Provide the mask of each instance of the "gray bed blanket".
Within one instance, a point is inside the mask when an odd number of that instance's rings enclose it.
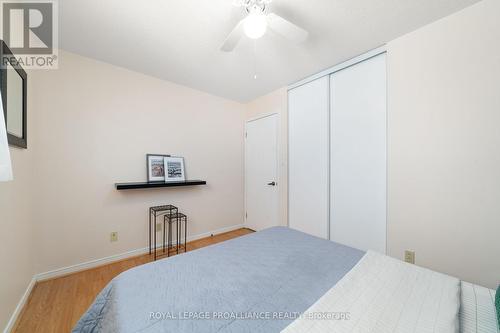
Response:
[[[363,256],[364,252],[321,239],[284,227],[276,227],[134,268],[119,275],[106,286],[77,324],[72,332],[261,332],[279,332],[294,320],[298,314],[304,312],[343,277]]]

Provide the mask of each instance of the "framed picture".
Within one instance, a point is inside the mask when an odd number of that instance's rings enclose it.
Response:
[[[11,51],[7,46],[5,42],[0,40],[0,91],[2,98],[4,114],[6,125],[8,141],[9,145],[21,148],[27,148],[27,74],[20,65],[12,60],[14,57]]]
[[[147,160],[147,181],[150,182],[161,181],[165,181],[165,175],[164,158],[171,156],[169,155],[151,154],[147,154],[146,158]]]
[[[184,160],[182,157],[174,157],[168,156],[164,158],[165,176],[165,182],[185,181],[185,177]]]

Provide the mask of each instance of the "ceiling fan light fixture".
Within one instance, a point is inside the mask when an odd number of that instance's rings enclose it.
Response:
[[[251,12],[245,20],[244,25],[244,31],[247,36],[252,39],[257,39],[262,37],[266,33],[267,29],[267,23],[266,16],[262,13]]]
[[[268,4],[273,0],[233,0],[236,5],[244,8],[247,16],[240,20],[226,38],[219,50],[225,52],[229,52],[233,51],[243,36],[246,36],[252,39],[258,39],[265,35],[268,28],[277,34],[282,36],[292,42],[297,43],[304,42],[308,37],[308,32],[299,26],[276,14],[269,11]]]

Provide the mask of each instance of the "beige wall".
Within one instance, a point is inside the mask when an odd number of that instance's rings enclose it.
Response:
[[[32,137],[30,149],[34,152],[33,167],[35,171],[34,216],[37,249],[36,269],[38,273],[146,247],[148,236],[148,207],[161,204],[174,204],[189,217],[188,234],[194,235],[243,224],[243,159],[244,105],[66,52],[60,52],[59,70],[32,72],[30,78],[32,82],[30,114],[36,120],[36,130]],[[113,187],[115,182],[146,181],[146,153],[160,153],[184,156],[188,179],[205,179],[209,185],[183,188],[118,191]],[[111,231],[118,231],[118,242],[110,243]]]
[[[288,118],[287,107],[287,88],[281,88],[269,94],[259,98],[251,102],[246,105],[246,121],[274,113],[278,114],[280,123],[279,130],[278,147],[279,145],[278,162],[279,167],[278,172],[279,207],[279,219],[280,225],[287,226],[287,195],[288,191],[287,186],[287,155],[288,129],[287,122]]]
[[[32,177],[32,155],[30,150],[10,148],[13,167],[14,180],[9,182],[0,182],[0,299],[0,331],[5,327],[32,278],[34,273],[34,248],[33,237],[34,227],[31,217],[32,198],[31,193],[33,188]]]
[[[500,19],[500,1],[486,0],[473,6],[389,43],[388,47],[389,121],[388,253],[402,259],[404,249],[415,249],[417,264],[493,288],[500,282],[500,240]]]
[[[32,279],[34,272],[34,253],[35,249],[34,238],[34,226],[32,218],[32,191],[34,187],[33,180],[33,150],[10,147],[14,180],[7,182],[0,182],[0,331],[5,328]],[[31,143],[30,132],[33,128],[33,119],[28,116],[28,147]],[[28,79],[28,92],[34,88]],[[28,96],[28,108],[32,103],[30,96]]]

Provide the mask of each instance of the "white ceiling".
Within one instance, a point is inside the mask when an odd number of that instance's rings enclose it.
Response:
[[[243,9],[232,6],[232,0],[59,0],[60,22],[60,47],[66,50],[197,89],[240,102],[246,102],[390,41],[395,38],[479,1],[475,0],[273,0],[271,10],[308,30],[310,34],[308,41],[299,45],[292,44],[278,35],[269,33],[256,42],[256,58],[253,41],[245,37],[232,53],[220,52],[219,48],[227,35],[244,15]],[[257,67],[258,78],[254,79],[254,63]]]

